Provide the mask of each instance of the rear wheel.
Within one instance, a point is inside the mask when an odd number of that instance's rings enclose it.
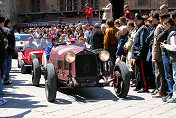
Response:
[[[32,84],[35,86],[39,86],[41,75],[41,73],[39,61],[36,57],[35,59],[33,59],[32,73]]]
[[[130,74],[128,69],[125,63],[123,62],[119,62],[117,63],[116,63],[114,71],[114,80],[113,84],[116,95],[121,98],[125,98],[127,95],[129,90],[130,84]]]
[[[56,97],[57,89],[57,79],[54,67],[54,65],[50,63],[51,64],[47,64],[46,69],[46,75],[45,86],[45,90],[47,101],[51,102],[55,102],[54,101]]]
[[[21,64],[21,73],[24,74],[26,73],[26,70],[25,63],[22,59]]]

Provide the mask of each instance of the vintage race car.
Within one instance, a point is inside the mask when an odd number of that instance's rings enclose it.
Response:
[[[117,96],[123,98],[127,96],[129,90],[130,82],[130,78],[129,71],[125,63],[123,62],[116,63],[114,70],[114,74],[113,75],[109,75],[107,69],[103,69],[107,72],[101,73],[99,67],[99,61],[97,60],[100,60],[104,63],[108,61],[110,57],[110,56],[109,52],[105,50],[97,51],[90,51],[81,47],[75,45],[71,45],[63,44],[65,45],[61,45],[53,46],[53,47],[51,51],[49,60],[46,60],[46,56],[44,52],[42,59],[42,64],[41,69],[44,70],[45,85],[45,89],[46,97],[49,102],[53,102],[55,100],[56,96],[57,90],[61,88],[72,88],[93,87],[101,87],[106,86],[113,85],[115,91]],[[33,78],[35,82],[36,81],[37,81],[39,85],[39,78]],[[42,71],[40,70],[33,70],[38,74]]]
[[[24,51],[24,46],[25,46],[24,42],[27,38],[32,37],[34,37],[30,34],[23,34],[15,33],[15,40],[16,42],[14,50],[15,48],[15,56],[17,56],[18,52],[22,51],[23,49]]]
[[[33,38],[29,38],[25,40],[24,43],[25,44],[24,49],[23,51],[18,52],[18,67],[21,67],[21,73],[24,74],[28,72],[32,72],[30,71],[34,69],[32,68],[39,68],[41,64],[42,62],[42,56],[45,51],[46,46],[47,46],[52,42],[50,41],[52,40],[43,38],[41,39]],[[35,67],[33,67],[33,63],[35,63]],[[36,65],[39,66],[39,67],[36,67]]]

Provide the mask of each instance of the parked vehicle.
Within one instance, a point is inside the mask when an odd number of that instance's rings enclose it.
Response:
[[[108,61],[110,57],[109,52],[105,50],[99,51],[98,58],[97,56],[94,52],[87,50],[82,47],[71,45],[63,44],[65,45],[61,45],[53,46],[53,47],[51,51],[49,60],[46,60],[46,56],[44,52],[42,59],[42,67],[40,71],[36,69],[37,73],[41,72],[41,70],[44,71],[45,85],[45,90],[47,101],[51,102],[55,102],[54,101],[56,97],[57,90],[61,88],[72,88],[93,87],[98,87],[109,86],[111,82],[113,86],[115,91],[116,95],[121,98],[125,98],[127,95],[129,90],[130,82],[130,78],[129,71],[125,63],[121,62],[117,63],[114,69],[114,73],[112,78],[111,79],[111,75],[107,74],[110,72],[106,71],[104,73],[100,73],[100,71],[98,68],[98,63],[97,59],[99,58],[104,63]],[[36,79],[35,81],[39,82],[38,78],[34,78],[32,79]]]
[[[15,38],[16,42],[15,46],[14,50],[15,48],[15,56],[17,56],[17,53],[23,50],[24,50],[25,43],[24,45],[25,38],[26,39],[30,37],[34,38],[33,37],[31,34],[23,34],[15,33]]]
[[[29,73],[32,69],[32,74],[36,75],[36,70],[39,70],[40,66],[42,62],[42,56],[45,51],[46,46],[48,46],[51,42],[51,40],[50,39],[46,39],[42,38],[42,39],[33,38],[29,38],[24,41],[25,46],[24,47],[25,50],[18,52],[18,66],[21,67],[21,73],[24,74],[28,72],[29,70]],[[35,81],[34,83],[33,81],[33,85],[36,85]]]

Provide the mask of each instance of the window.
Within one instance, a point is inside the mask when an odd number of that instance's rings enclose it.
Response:
[[[85,2],[85,0],[81,0],[81,11],[85,9],[86,0]]]
[[[65,11],[65,2],[64,1],[66,0],[60,0],[60,11]]]
[[[66,7],[65,5],[66,9],[64,10],[69,11],[76,11],[77,9],[77,0],[66,0]]]
[[[32,8],[32,12],[40,12],[40,0],[31,0],[32,7],[30,8]]]
[[[137,5],[140,6],[148,6],[149,4],[149,0],[137,0]]]
[[[171,8],[176,8],[176,0],[168,0],[168,7]]]
[[[97,0],[95,0],[95,9],[98,10],[99,8],[98,3],[99,5],[99,1]]]

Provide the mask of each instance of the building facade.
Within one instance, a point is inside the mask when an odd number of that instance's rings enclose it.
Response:
[[[87,3],[89,3],[92,7],[94,11],[94,20],[96,21],[100,21],[103,12],[102,9],[106,4],[105,0],[0,0],[0,14],[6,17],[11,19],[13,22],[18,23],[40,22],[53,21],[69,22],[74,22],[78,20],[82,21],[86,21],[84,13],[85,7],[83,6]],[[167,4],[169,7],[169,9],[176,9],[176,0],[124,0],[124,4],[128,4],[132,13],[139,12],[143,14],[145,14],[145,12],[148,12],[153,9],[159,9],[159,7],[163,4]],[[117,14],[119,13],[114,13]]]

